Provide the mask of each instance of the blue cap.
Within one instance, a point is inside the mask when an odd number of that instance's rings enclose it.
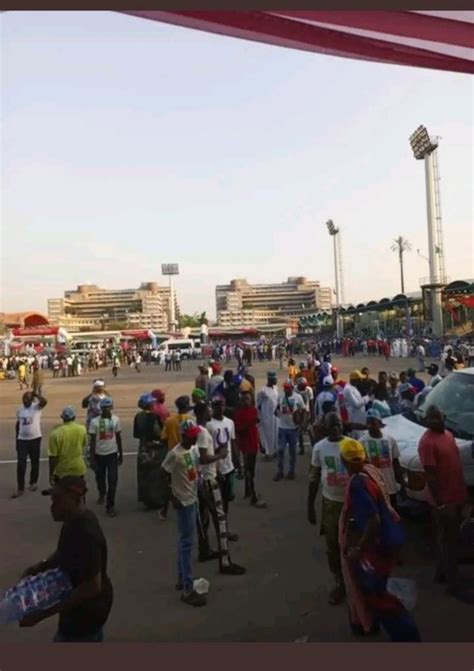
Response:
[[[143,408],[150,405],[154,404],[155,400],[151,393],[148,392],[141,395],[138,401],[138,407]]]
[[[61,418],[65,420],[70,420],[75,419],[76,415],[76,413],[73,407],[71,406],[66,406],[63,410],[61,414]]]
[[[113,403],[112,398],[107,396],[100,400],[100,408],[107,408],[112,407]]]

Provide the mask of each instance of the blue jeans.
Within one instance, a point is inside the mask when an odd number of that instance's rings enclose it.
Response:
[[[298,437],[298,429],[279,428],[278,433],[278,472],[283,474],[284,468],[284,462],[286,446],[288,445],[289,453],[289,472],[294,474],[296,462],[296,456]]]
[[[196,504],[191,504],[177,509],[177,521],[179,537],[178,538],[178,582],[182,584],[184,592],[188,593],[193,590],[192,550],[194,533],[196,525]]]
[[[62,643],[98,643],[103,642],[104,636],[102,628],[101,628],[96,631],[90,634],[81,636],[76,636],[62,633],[58,630],[54,637],[53,642]]]

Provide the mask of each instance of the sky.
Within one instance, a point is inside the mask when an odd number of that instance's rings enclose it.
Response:
[[[206,311],[215,316],[214,286],[244,276],[251,282],[279,282],[296,275],[318,280],[325,286],[334,286],[332,247],[324,222],[330,217],[341,229],[346,303],[394,296],[400,289],[398,259],[390,249],[393,238],[402,235],[413,244],[405,263],[406,291],[417,291],[420,278],[428,276],[427,250],[427,234],[423,163],[414,160],[407,138],[420,123],[441,138],[439,156],[447,276],[452,279],[473,278],[473,78],[466,75],[363,62],[301,52],[169,26],[113,12],[44,12],[10,12],[0,15],[1,51],[2,289],[0,311],[47,310],[47,300],[88,281],[110,289],[136,287],[143,281],[167,281],[161,275],[161,263],[180,263],[180,275],[175,283],[182,312]]]

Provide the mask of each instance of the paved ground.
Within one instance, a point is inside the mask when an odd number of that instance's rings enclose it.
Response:
[[[98,510],[109,545],[110,571],[117,597],[107,628],[107,639],[113,641],[291,641],[307,635],[310,641],[351,641],[345,606],[331,607],[326,602],[329,579],[323,542],[305,520],[308,455],[298,461],[296,482],[273,483],[274,464],[260,462],[258,468],[259,490],[269,505],[268,510],[253,510],[242,498],[242,484],[231,509],[231,526],[242,538],[232,546],[232,558],[248,567],[247,575],[240,577],[219,576],[216,564],[196,564],[196,577],[207,577],[211,583],[208,605],[203,609],[193,609],[181,604],[174,589],[176,532],[173,514],[166,523],[160,523],[154,513],[142,511],[136,499],[135,455],[126,456],[120,475],[118,498],[119,517],[110,521]],[[54,548],[59,529],[50,519],[48,500],[37,494],[27,494],[22,500],[9,500],[15,481],[15,464],[15,455],[13,438],[15,409],[21,398],[16,382],[1,381],[0,389],[0,589],[12,585],[24,567],[42,558]],[[416,615],[425,641],[467,641],[472,639],[472,608],[447,598],[442,589],[431,584],[432,567],[423,530],[410,527],[411,543],[399,574],[416,578],[420,595]],[[122,421],[125,452],[134,452],[136,445],[130,434],[138,394],[159,386],[166,391],[169,406],[179,394],[191,392],[196,365],[188,362],[181,373],[165,373],[156,367],[144,367],[141,374],[122,369],[118,380],[113,379],[110,371],[103,372]],[[48,433],[57,422],[62,406],[72,403],[79,410],[81,398],[89,392],[93,375],[75,379],[46,380],[44,392],[49,401],[43,415],[44,453]],[[55,622],[50,620],[26,631],[12,626],[0,628],[0,642],[46,641],[52,638]],[[407,360],[386,361],[377,359],[337,360],[343,378],[351,368],[368,364],[375,375],[379,369],[400,370],[407,366]],[[252,371],[259,384],[263,382],[268,365],[257,364]],[[93,479],[89,476],[91,508],[96,509]],[[47,485],[47,467],[42,462],[41,485]]]

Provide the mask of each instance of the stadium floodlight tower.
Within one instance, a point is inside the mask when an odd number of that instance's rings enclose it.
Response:
[[[326,223],[328,231],[333,240],[334,261],[335,273],[336,312],[336,333],[338,338],[342,337],[343,333],[340,310],[344,302],[344,287],[343,278],[342,259],[340,237],[340,229],[336,227],[333,221],[329,219]]]
[[[410,143],[415,159],[425,161],[426,201],[427,205],[428,243],[429,269],[430,274],[429,278],[424,278],[421,282],[422,289],[429,291],[430,301],[432,329],[435,336],[442,336],[444,331],[443,324],[442,297],[441,292],[447,281],[445,269],[441,209],[439,182],[439,173],[437,151],[440,138],[430,136],[425,126],[420,125],[409,138]]]
[[[169,326],[171,331],[176,331],[176,321],[175,298],[173,277],[179,274],[179,268],[178,264],[162,264],[161,268],[162,270],[162,275],[169,276],[169,287],[170,291],[169,302]]]

